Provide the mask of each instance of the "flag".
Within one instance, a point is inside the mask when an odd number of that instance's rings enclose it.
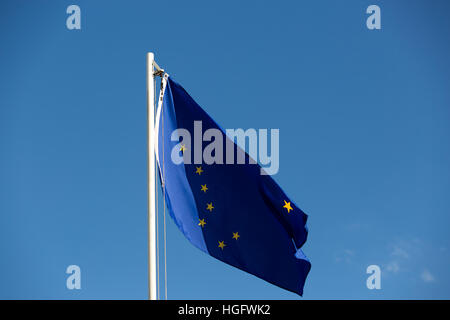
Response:
[[[231,140],[215,121],[195,102],[183,87],[168,77],[164,90],[162,106],[158,111],[156,126],[158,140],[156,144],[156,152],[161,180],[165,189],[165,198],[169,212],[179,229],[192,244],[209,255],[277,286],[302,295],[305,281],[312,265],[301,249],[307,238],[308,231],[306,226],[307,216],[281,189],[271,176],[262,174],[261,168],[247,153]],[[207,148],[208,142],[202,141],[198,126],[206,134],[210,128],[222,136],[215,136],[214,141],[224,139],[222,144],[217,142],[215,146],[233,146],[223,151],[223,159],[232,160],[207,163],[201,159],[202,151]],[[238,163],[238,156],[245,157],[245,163]],[[212,154],[222,152],[215,149]]]

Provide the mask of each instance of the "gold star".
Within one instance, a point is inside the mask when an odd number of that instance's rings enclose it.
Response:
[[[294,209],[291,207],[291,203],[286,201],[287,200],[284,200],[285,206],[284,204],[283,208],[286,208],[288,212],[288,213],[292,210]]]
[[[214,208],[212,204],[212,202],[208,204],[207,203],[207,208],[206,209],[210,211],[211,213]]]
[[[180,148],[180,150],[184,155],[184,152],[186,149],[185,145],[183,143]]]
[[[198,225],[202,227],[203,229],[204,225],[206,225],[206,222],[204,220],[206,219],[199,219],[199,221]]]
[[[238,240],[238,239],[240,236],[238,233],[238,232],[234,233],[233,232],[233,237],[231,238]]]
[[[222,249],[223,250],[226,245],[224,242],[225,241],[219,241],[219,243],[218,247]]]
[[[206,194],[206,192],[208,189],[206,185],[206,184],[202,185],[201,186],[201,191],[204,191]]]
[[[201,175],[201,174],[203,171],[201,167],[200,165],[200,167],[196,167],[196,173],[200,175]]]

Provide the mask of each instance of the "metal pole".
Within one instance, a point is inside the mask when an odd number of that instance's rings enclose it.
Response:
[[[155,78],[153,70],[154,60],[154,54],[150,52],[147,55],[147,87],[148,139],[148,274],[149,300],[157,300],[156,255],[156,225],[155,221],[156,213],[155,201],[156,187],[155,164],[155,156],[154,152],[155,144],[155,138],[154,127],[155,123],[154,106],[154,84]]]

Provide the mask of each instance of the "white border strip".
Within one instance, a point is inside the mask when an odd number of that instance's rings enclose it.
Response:
[[[163,177],[161,169],[161,166],[159,158],[159,128],[162,109],[164,96],[165,91],[167,83],[167,80],[169,76],[166,72],[162,78],[162,86],[160,90],[160,93],[158,101],[158,106],[156,114],[155,129],[154,127],[155,133],[155,153],[158,164],[159,172],[163,182],[164,177]]]

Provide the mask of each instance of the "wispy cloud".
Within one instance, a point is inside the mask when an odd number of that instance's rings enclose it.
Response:
[[[410,255],[406,250],[406,249],[401,247],[398,245],[394,245],[392,250],[391,252],[391,256],[395,257],[404,258],[402,259],[407,259],[411,256]]]
[[[404,241],[398,241],[395,243],[390,245],[390,253],[389,251],[390,260],[385,266],[385,271],[392,273],[397,273],[404,269],[400,266],[406,264],[406,260],[408,260],[411,256],[412,248],[410,244]]]
[[[386,269],[389,272],[396,273],[400,271],[400,267],[398,262],[396,261],[392,261],[387,264]]]
[[[430,283],[435,281],[435,278],[432,273],[428,270],[426,269],[422,271],[421,278],[425,283]]]
[[[335,255],[335,261],[338,263],[343,262],[347,263],[351,263],[355,253],[353,250],[349,249],[344,249],[344,250],[340,252]]]
[[[417,238],[413,238],[408,241],[399,239],[392,243],[388,247],[389,251],[389,260],[384,266],[384,270],[391,274],[397,274],[406,272],[410,274],[413,274],[424,283],[431,283],[436,281],[436,277],[430,270],[428,266],[423,264],[427,259],[423,259],[426,252],[429,252],[429,249],[424,242]],[[442,246],[437,249],[441,252],[446,252],[447,248]]]

